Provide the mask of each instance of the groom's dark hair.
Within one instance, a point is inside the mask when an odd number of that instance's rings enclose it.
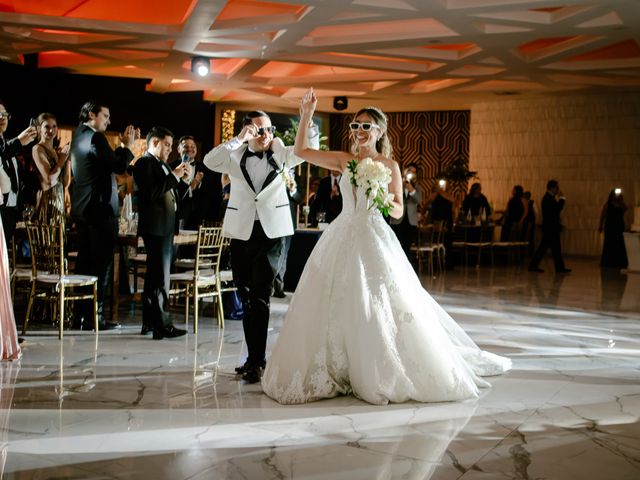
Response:
[[[247,113],[246,115],[243,119],[243,126],[249,125],[253,123],[252,120],[255,118],[262,117],[266,117],[270,119],[269,115],[263,111],[258,110]]]

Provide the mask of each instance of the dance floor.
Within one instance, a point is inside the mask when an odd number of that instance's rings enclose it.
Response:
[[[228,320],[223,332],[213,325],[211,304],[205,308],[198,335],[159,341],[140,336],[140,306],[124,302],[121,306],[122,329],[99,334],[70,332],[61,343],[52,332],[37,331],[27,336],[23,360],[1,365],[0,416],[3,478],[176,479],[520,479],[639,479],[640,471],[640,274],[624,276],[614,272],[601,273],[596,260],[569,258],[572,274],[556,276],[545,263],[546,274],[533,274],[518,266],[459,269],[435,280],[424,279],[425,286],[482,348],[511,357],[515,368],[506,375],[491,379],[492,388],[483,390],[480,398],[459,403],[370,405],[349,396],[298,406],[281,406],[262,394],[259,385],[245,385],[233,375],[233,368],[243,361],[245,347],[240,322]],[[269,346],[276,340],[291,296],[273,302]]]

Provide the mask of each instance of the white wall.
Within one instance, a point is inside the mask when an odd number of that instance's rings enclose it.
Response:
[[[612,188],[621,186],[629,209],[626,218],[627,226],[633,222],[633,207],[640,199],[640,192],[636,192],[640,178],[640,92],[631,93],[554,96],[476,104],[471,111],[470,169],[478,171],[484,194],[492,201],[496,209],[503,209],[514,185],[521,184],[525,190],[531,190],[538,208],[548,179],[557,179],[567,199],[563,214],[564,227],[563,244],[565,253],[585,255],[600,255],[601,239],[597,231],[600,210]]]

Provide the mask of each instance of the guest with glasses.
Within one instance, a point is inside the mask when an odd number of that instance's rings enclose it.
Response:
[[[7,130],[11,116],[5,107],[6,103],[0,99],[0,154],[2,165],[10,180],[10,190],[3,194],[3,203],[0,208],[5,237],[10,246],[15,230],[19,209],[21,206],[21,194],[23,190],[23,181],[25,173],[17,158],[22,148],[32,142],[36,136],[36,128],[31,126],[22,131],[18,136],[10,140],[6,140],[4,136]]]

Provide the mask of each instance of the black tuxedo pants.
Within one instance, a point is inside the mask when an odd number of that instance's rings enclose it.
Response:
[[[97,223],[90,224],[84,221],[76,221],[77,233],[78,253],[76,267],[76,273],[86,275],[92,275],[97,277],[98,312],[102,317],[104,299],[111,283],[118,225],[117,218],[112,217]]]
[[[390,225],[408,258],[411,259],[411,253],[410,248],[413,242],[417,244],[417,227],[410,224],[408,219],[408,215],[405,214],[400,224],[392,224]]]
[[[148,235],[142,235],[147,256],[143,293],[143,310],[142,321],[144,325],[155,330],[161,330],[172,326],[169,309],[170,274],[173,252],[173,235],[166,236]]]
[[[262,366],[265,361],[265,356],[270,308],[270,296],[273,282],[278,270],[280,259],[284,246],[284,237],[271,239],[266,236],[259,221],[255,221],[250,238],[246,241],[235,239],[231,241],[230,247],[233,278],[243,305],[244,312],[243,327],[248,350],[247,364],[254,366]]]
[[[554,262],[555,270],[558,271],[563,270],[565,267],[561,253],[561,247],[560,232],[556,231],[544,231],[540,243],[531,260],[530,267],[533,268],[537,268],[541,260],[548,249],[551,249]]]

